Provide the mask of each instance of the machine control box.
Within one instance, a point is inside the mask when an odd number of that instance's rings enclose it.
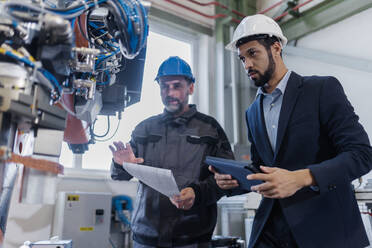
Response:
[[[109,193],[74,192],[73,192],[59,192],[57,199],[53,227],[53,235],[56,235],[65,240],[71,239],[74,247],[83,248],[101,248],[110,247],[109,240],[112,195]]]
[[[32,248],[72,248],[72,241],[70,240],[61,240],[57,241],[49,240],[47,241],[40,241],[33,243],[31,243],[29,247]]]

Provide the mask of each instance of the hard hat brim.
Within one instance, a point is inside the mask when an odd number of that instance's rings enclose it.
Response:
[[[238,50],[236,46],[236,43],[241,39],[246,37],[240,37],[239,39],[235,40],[234,40],[225,46],[225,49],[229,50],[233,52],[238,52]],[[286,46],[287,42],[287,38],[283,36],[284,37],[278,37],[276,36],[279,40],[282,46],[282,49]],[[250,36],[245,36],[248,37]]]
[[[229,50],[233,52],[237,52],[236,43],[237,41],[235,40],[231,42],[225,46],[225,49]]]

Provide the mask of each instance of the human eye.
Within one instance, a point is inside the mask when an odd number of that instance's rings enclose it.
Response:
[[[167,90],[168,88],[168,86],[164,84],[160,84],[160,89],[163,90]]]
[[[252,49],[248,51],[248,55],[251,57],[255,57],[257,53],[256,50]]]
[[[245,62],[245,58],[243,56],[239,56],[240,61],[243,63]]]

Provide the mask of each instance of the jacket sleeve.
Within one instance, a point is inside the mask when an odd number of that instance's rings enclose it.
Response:
[[[111,165],[111,178],[114,180],[129,180],[133,177],[131,175],[124,170],[122,165],[115,163],[113,159]]]
[[[113,159],[112,159],[110,171],[111,171],[111,178],[114,180],[129,180],[133,177],[123,168],[123,166],[117,163],[115,163]],[[132,138],[132,140],[130,142],[132,148],[135,155],[136,155],[136,145]]]
[[[331,159],[322,162],[318,164],[309,165],[308,167],[313,175],[321,193],[327,192],[333,189],[339,185],[349,184],[353,180],[369,172],[372,166],[372,151],[368,137],[357,116],[352,106],[348,100],[339,81],[333,77],[329,77],[323,82],[319,100],[320,112],[320,118],[321,126],[328,138],[330,142],[336,151],[336,155]]]
[[[220,198],[229,193],[226,191],[221,189],[217,184],[214,178],[214,174],[209,171],[207,163],[202,165],[201,177],[205,179],[195,183],[190,184],[189,187],[192,187],[195,193],[195,199],[194,203],[193,208],[196,208],[200,206],[205,206],[215,204]],[[213,150],[209,153],[205,154],[205,156],[214,156],[229,159],[234,159],[234,155],[227,137],[224,131],[220,125],[216,121],[217,125],[218,141]]]

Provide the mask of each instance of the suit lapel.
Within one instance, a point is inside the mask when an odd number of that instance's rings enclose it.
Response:
[[[293,72],[292,72],[288,81],[284,95],[278,124],[278,129],[276,145],[276,149],[274,155],[274,164],[281,145],[288,123],[293,110],[299,95],[301,91],[302,83],[301,76]]]
[[[264,163],[269,166],[273,160],[273,151],[269,141],[265,123],[264,118],[262,106],[262,99],[264,95],[260,94],[255,101],[251,106],[248,112],[248,121],[252,136],[253,141],[260,156]]]

